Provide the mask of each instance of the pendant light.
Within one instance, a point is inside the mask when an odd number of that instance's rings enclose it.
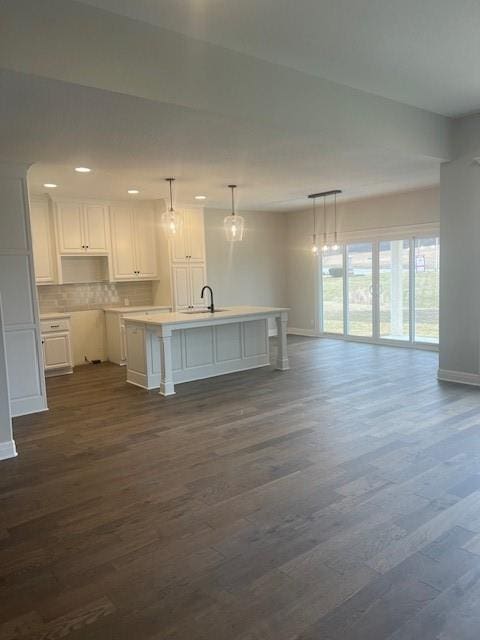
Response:
[[[334,193],[334,243],[332,247],[332,251],[337,251],[339,248],[337,238],[337,193],[341,193],[341,191],[336,190]]]
[[[313,225],[312,244],[312,248],[311,248],[313,255],[318,255],[317,235],[316,230],[316,200],[314,196],[313,201],[313,206],[312,210],[313,220]]]
[[[224,218],[224,228],[227,241],[234,242],[242,241],[244,232],[244,217],[235,214],[235,202],[234,191],[237,185],[228,185],[228,188],[231,189],[232,209],[232,213]]]
[[[323,205],[323,238],[322,251],[328,251],[329,247],[327,239],[327,217],[326,200],[328,196],[334,196],[334,243],[331,248],[334,252],[339,249],[337,233],[337,195],[343,192],[337,189],[338,190],[332,190],[309,195],[308,198],[313,199],[314,207],[314,220],[313,243],[312,250],[314,254],[318,253],[318,249],[316,243],[316,227],[315,204],[315,199],[322,196],[324,200]]]
[[[322,250],[323,252],[327,252],[329,248],[328,244],[327,235],[327,228],[326,223],[327,225],[326,204],[326,195],[324,195],[323,198],[323,241]]]
[[[175,178],[167,178],[166,181],[169,182],[170,200],[170,206],[169,210],[164,212],[161,217],[161,223],[166,233],[170,237],[174,237],[178,235],[180,231],[181,225],[181,217],[176,212],[173,206],[173,199],[172,184],[175,180]]]

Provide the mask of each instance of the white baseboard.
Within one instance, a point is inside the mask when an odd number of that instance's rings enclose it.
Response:
[[[311,337],[316,337],[316,334],[314,330],[303,329],[299,328],[292,327],[288,327],[287,332],[289,334],[302,336]]]
[[[17,452],[14,440],[4,442],[0,442],[0,460],[4,460],[10,458],[17,457]]]
[[[475,386],[480,386],[480,374],[476,374],[465,372],[446,370],[442,369],[438,369],[437,376],[439,380]]]

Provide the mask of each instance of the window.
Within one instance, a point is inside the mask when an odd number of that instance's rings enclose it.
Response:
[[[433,236],[428,238],[409,238],[350,244],[335,251],[329,250],[321,256],[321,273],[322,293],[319,311],[323,333],[363,339],[368,341],[419,344],[438,344],[439,300],[439,268],[440,242],[438,237]]]
[[[423,238],[415,240],[415,262],[414,269],[415,291],[415,341],[424,342],[438,343],[439,305],[439,254],[440,250],[438,238]]]
[[[348,271],[348,311],[347,315],[348,335],[370,337],[373,335],[373,295],[372,250],[372,243],[348,245],[347,249]]]
[[[379,334],[380,338],[396,340],[410,340],[409,306],[410,276],[410,242],[406,240],[395,240],[393,241],[382,241],[379,245],[379,289],[378,293],[379,301]]]
[[[344,334],[343,305],[344,273],[343,248],[336,251],[330,250],[323,254],[322,263],[323,319],[323,331],[327,333],[338,334]]]

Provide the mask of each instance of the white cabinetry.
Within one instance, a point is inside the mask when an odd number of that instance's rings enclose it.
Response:
[[[56,316],[52,314],[48,316],[41,316],[41,328],[43,353],[45,372],[46,376],[60,375],[72,373],[73,367],[70,331],[70,316],[66,314],[60,314]]]
[[[149,306],[147,307],[111,308],[104,309],[105,313],[107,346],[107,357],[109,361],[121,365],[125,365],[127,356],[125,325],[125,318],[131,315],[135,315],[142,314],[146,316],[154,314],[165,313],[171,311],[171,307],[165,306]]]
[[[115,205],[110,208],[112,243],[112,263],[113,267],[112,280],[136,280],[140,279],[149,280],[157,278],[156,236],[155,213],[154,209],[147,206],[132,207],[127,205]]]
[[[179,234],[170,240],[171,254],[171,260],[174,262],[189,260],[193,262],[205,262],[204,221],[203,210],[186,210],[178,213],[182,220],[182,224]]]
[[[56,213],[55,217],[57,234],[58,250],[60,255],[105,254],[109,253],[108,208],[105,204],[95,203],[86,203],[71,201],[58,201],[56,205]]]
[[[204,232],[204,218],[202,210],[186,210],[181,213],[182,219],[181,232],[174,238],[170,239],[169,246],[171,270],[172,293],[175,310],[182,310],[205,306],[205,301],[200,298],[201,289],[206,283],[205,247]]]
[[[32,198],[30,202],[30,217],[32,233],[33,255],[34,259],[35,275],[37,285],[50,284],[55,283],[56,279],[55,273],[54,246],[53,223],[51,212],[50,203],[48,199]]]

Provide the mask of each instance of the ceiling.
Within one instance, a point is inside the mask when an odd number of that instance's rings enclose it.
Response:
[[[451,119],[363,91],[372,89],[385,96],[403,98],[392,90],[410,95],[409,102],[423,106],[421,95],[475,101],[466,91],[450,91],[448,83],[460,81],[440,64],[428,81],[430,60],[410,40],[427,42],[411,32],[418,27],[405,8],[414,9],[411,0],[353,1],[296,0],[256,0],[228,3],[218,0],[136,0],[83,0],[4,0],[0,28],[0,160],[34,163],[28,176],[33,192],[45,192],[44,183],[57,183],[54,195],[115,199],[131,198],[126,190],[139,189],[138,199],[164,198],[169,194],[165,177],[175,176],[177,202],[196,205],[195,195],[206,195],[205,206],[225,209],[231,205],[228,184],[238,184],[237,203],[239,209],[282,211],[308,207],[307,194],[335,188],[343,189],[342,199],[356,199],[439,184],[440,163],[450,157]],[[423,0],[415,17],[423,27],[431,0]],[[92,167],[92,173],[79,176],[73,168],[80,165]],[[404,25],[404,36],[395,46],[397,26]],[[395,30],[390,22],[396,7]],[[446,3],[436,0],[440,13]],[[362,90],[337,83],[346,81]]]
[[[190,109],[62,82],[7,72],[0,74],[0,134],[2,156],[19,160],[26,157],[38,159],[29,172],[30,186],[34,192],[46,192],[42,185],[48,181],[58,184],[55,195],[118,199],[128,198],[127,189],[136,187],[141,192],[136,198],[164,198],[169,193],[165,177],[176,176],[177,199],[185,204],[195,204],[194,195],[207,195],[206,206],[224,208],[230,207],[230,194],[227,184],[238,183],[238,206],[245,209],[264,210],[288,210],[308,206],[307,193],[342,186],[346,198],[351,199],[430,185],[439,182],[439,159],[391,152],[385,149],[329,148],[320,144],[307,133],[287,134],[274,127],[200,112]],[[91,174],[76,174],[74,166],[87,166],[93,169]]]
[[[234,3],[217,0],[88,0],[81,0],[86,4],[146,22],[281,65],[444,115],[455,116],[478,111],[480,107],[480,74],[478,70],[480,55],[480,3],[476,0],[325,0],[242,0]]]

